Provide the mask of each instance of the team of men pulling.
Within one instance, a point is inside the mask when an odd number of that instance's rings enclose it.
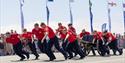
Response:
[[[120,56],[121,55],[123,54],[122,50],[117,47],[117,40],[115,36],[111,33],[106,31],[102,32],[95,31],[90,34],[90,33],[84,30],[82,30],[82,32],[78,35],[77,36],[75,28],[71,25],[73,24],[68,24],[68,29],[60,23],[58,23],[58,29],[56,29],[56,33],[54,33],[53,29],[45,24],[43,23],[40,24],[40,27],[38,23],[37,23],[35,24],[34,25],[34,29],[33,27],[32,32],[28,32],[27,29],[25,29],[23,30],[23,34],[11,33],[7,32],[6,34],[7,38],[6,36],[6,41],[7,43],[11,43],[13,46],[14,51],[16,54],[17,55],[21,58],[20,61],[22,61],[26,58],[29,59],[30,57],[29,53],[23,50],[23,46],[26,45],[26,46],[28,45],[29,46],[32,53],[33,54],[36,56],[35,59],[35,60],[39,59],[39,55],[36,50],[36,46],[34,42],[36,42],[33,40],[37,40],[38,41],[37,43],[38,47],[42,53],[44,53],[48,56],[50,61],[52,61],[56,59],[55,55],[53,54],[52,47],[55,46],[55,47],[58,51],[62,53],[65,59],[65,60],[70,59],[71,59],[75,56],[73,54],[77,55],[77,54],[81,57],[78,59],[83,59],[86,55],[85,50],[84,52],[84,48],[85,47],[81,48],[80,43],[83,39],[83,37],[91,35],[94,37],[92,43],[96,43],[97,41],[99,42],[98,47],[99,47],[98,49],[100,50],[101,54],[100,54],[101,56],[110,55],[110,51],[105,47],[107,46],[113,50],[113,54],[116,55],[116,51],[118,51]],[[59,40],[63,41],[62,42],[62,46],[59,45]],[[96,55],[94,51],[93,50],[93,54]],[[48,39],[49,37],[49,41]]]

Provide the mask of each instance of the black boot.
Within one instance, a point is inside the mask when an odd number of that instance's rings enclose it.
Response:
[[[57,58],[50,58],[49,62],[50,61],[53,61]]]
[[[63,56],[65,57],[65,61],[66,59],[67,61],[68,55]]]
[[[26,56],[28,60],[30,56],[28,52],[26,55]]]
[[[36,60],[38,60],[39,56],[40,55],[36,55],[35,61]]]
[[[86,56],[83,56],[78,59],[82,59]]]
[[[23,57],[19,60],[22,61],[26,58],[24,57]]]
[[[119,49],[118,51],[120,56],[121,55],[123,54],[123,49]]]

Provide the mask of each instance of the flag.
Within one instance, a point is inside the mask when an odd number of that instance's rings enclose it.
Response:
[[[70,9],[70,23],[73,24],[73,17],[71,7],[69,7]]]
[[[102,32],[106,30],[107,23],[103,23],[105,24],[102,24]]]
[[[71,2],[75,1],[73,0],[69,0],[69,6],[70,18],[70,23],[73,24],[73,16],[71,6]]]
[[[123,3],[123,8],[125,8],[125,3]]]
[[[92,2],[89,0],[89,5],[90,17],[90,22],[91,32],[93,32],[93,19],[92,6]]]
[[[124,15],[124,33],[125,31],[125,11],[123,11]]]
[[[50,14],[48,6],[46,4],[46,8],[47,16],[47,25],[49,25],[49,18]]]
[[[111,16],[110,13],[111,15],[111,10],[109,6],[114,7],[112,6],[116,6],[118,5],[114,2],[109,0],[111,2],[108,2],[108,16],[109,28],[110,33],[111,31],[111,27],[112,29],[111,24]]]
[[[55,0],[47,0],[46,3],[46,7],[47,19],[47,25],[49,25],[49,24],[50,12],[47,4],[49,3],[47,2],[53,2]]]
[[[24,0],[19,0],[20,2],[21,8],[24,4]]]
[[[20,8],[21,20],[21,28],[23,31],[24,27],[24,19],[23,10],[24,0],[19,0],[20,4]]]
[[[69,0],[70,3],[71,1],[71,3],[75,1],[73,0]]]
[[[107,4],[111,6],[113,6],[111,7],[118,5],[114,2],[110,2],[110,3]]]
[[[125,31],[125,10],[124,10],[123,10],[124,22],[124,33]],[[125,9],[125,3],[123,3],[123,8]]]
[[[111,19],[110,12],[110,8],[108,8],[108,16],[109,28],[110,33],[111,31]]]
[[[49,2],[53,2],[55,0],[48,0]]]

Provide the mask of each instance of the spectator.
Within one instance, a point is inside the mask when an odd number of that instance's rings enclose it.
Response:
[[[2,35],[1,33],[0,38],[0,56],[3,56],[4,54],[4,45]]]
[[[122,38],[123,41],[124,46],[123,44],[124,49],[125,47],[125,34],[124,33],[123,40]]]
[[[7,44],[5,40],[4,41],[4,49],[5,55],[10,55],[14,54],[13,48],[12,44],[8,43]],[[4,39],[6,38],[4,35]],[[11,30],[11,32],[12,32],[12,31]]]

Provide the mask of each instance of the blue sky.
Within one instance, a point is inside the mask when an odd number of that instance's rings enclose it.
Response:
[[[14,29],[15,30],[19,33],[21,33],[21,28],[20,15],[19,0],[0,0],[0,33],[5,33],[6,31],[10,31],[10,29]],[[25,0],[24,6],[23,8],[25,24],[25,28],[27,28],[30,32],[33,27],[33,24],[36,23],[45,22],[46,24],[46,0]],[[90,31],[90,27],[89,10],[89,5],[88,0],[74,0],[73,4],[72,2],[71,4],[73,15],[74,24],[73,24],[75,28],[76,28],[78,33],[82,31],[81,30],[85,28],[86,30]],[[62,21],[63,25],[67,26],[68,23],[70,23],[69,4],[69,0],[54,0],[54,2],[49,2],[48,4],[50,11],[50,26],[54,29],[58,28],[57,27],[57,23]],[[94,14],[93,21],[94,22],[93,25],[95,30],[97,30],[101,31],[101,25],[104,23],[108,23],[107,10],[107,0],[91,0],[93,4],[92,8],[93,16]],[[113,0],[111,1],[116,2],[117,6],[115,7],[111,7],[111,12],[112,28],[112,32],[118,33],[122,33],[124,32],[123,25],[123,11],[122,4],[123,0]],[[108,29],[108,26],[107,27]]]

